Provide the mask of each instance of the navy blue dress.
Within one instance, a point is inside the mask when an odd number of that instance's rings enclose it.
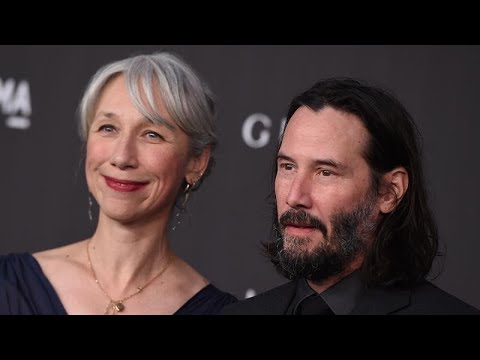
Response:
[[[10,254],[0,257],[0,314],[23,315],[68,315],[56,292],[51,284],[44,274],[37,260],[29,252],[19,254]],[[238,301],[233,295],[222,291],[211,284],[209,284],[187,301],[180,309],[176,311],[175,315],[200,315],[217,314],[225,305]]]

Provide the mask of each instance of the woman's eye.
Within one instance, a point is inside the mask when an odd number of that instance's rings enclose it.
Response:
[[[105,124],[107,125],[103,125],[99,127],[99,131],[101,132],[104,132],[109,133],[114,131],[116,129],[111,125]]]
[[[151,139],[152,140],[159,140],[164,138],[159,134],[153,131],[148,131],[146,134],[147,138]]]

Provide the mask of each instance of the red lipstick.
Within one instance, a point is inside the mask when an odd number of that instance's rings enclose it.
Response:
[[[141,182],[126,180],[122,180],[106,176],[104,176],[107,185],[114,190],[122,192],[132,192],[140,189],[144,187],[147,183],[145,182]]]

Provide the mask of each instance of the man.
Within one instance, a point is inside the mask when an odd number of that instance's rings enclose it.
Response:
[[[339,78],[320,81],[291,102],[284,131],[276,159],[274,241],[263,244],[266,254],[278,270],[291,282],[225,308],[223,314],[479,314],[478,310],[447,293],[425,280],[437,255],[438,239],[437,227],[427,201],[418,132],[410,115],[398,100],[382,89],[352,79]]]

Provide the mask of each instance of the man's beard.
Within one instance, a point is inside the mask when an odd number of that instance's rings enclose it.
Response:
[[[277,220],[274,229],[275,241],[265,247],[267,257],[276,266],[277,270],[289,279],[301,277],[318,282],[343,272],[358,256],[366,253],[369,244],[373,237],[376,225],[371,219],[375,198],[371,193],[350,212],[338,212],[331,217],[332,233],[328,236],[326,226],[317,218],[309,214],[304,210],[291,209],[282,214],[279,221],[280,225]],[[323,240],[312,249],[308,249],[308,246],[313,240],[308,237],[304,237],[285,235],[285,225],[293,225],[317,228],[323,235]]]

